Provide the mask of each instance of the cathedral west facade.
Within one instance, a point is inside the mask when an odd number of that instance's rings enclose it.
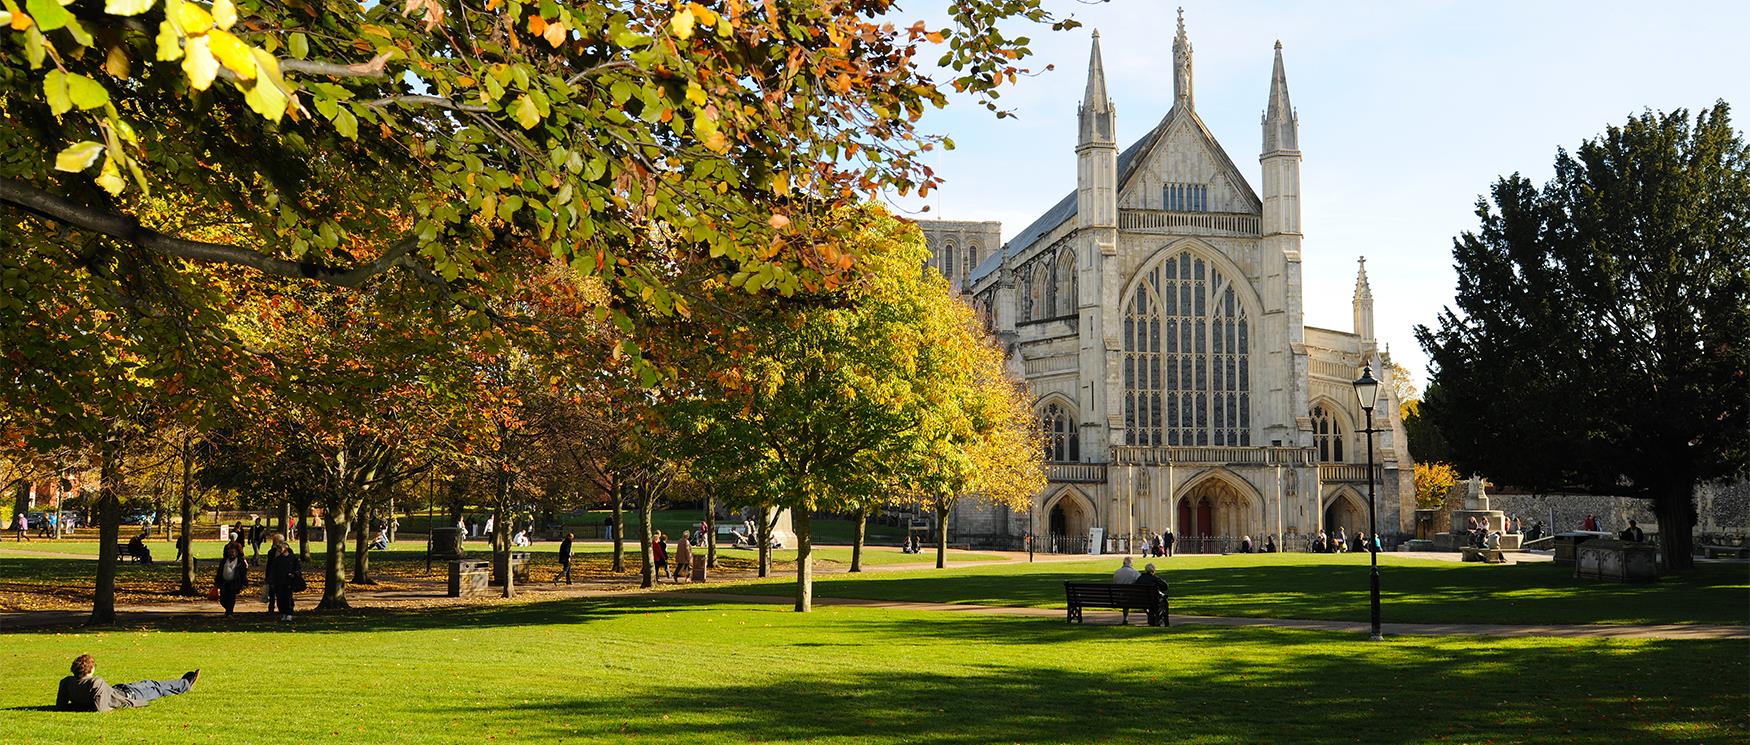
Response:
[[[1015,547],[1031,531],[1040,550],[1086,551],[1092,534],[1110,551],[1143,534],[1173,532],[1182,550],[1232,550],[1243,535],[1302,551],[1310,535],[1343,528],[1349,536],[1367,529],[1366,420],[1351,387],[1366,365],[1382,383],[1374,417],[1378,530],[1388,536],[1409,530],[1413,507],[1413,470],[1385,360],[1375,341],[1371,294],[1363,262],[1352,299],[1353,327],[1345,331],[1303,325],[1299,126],[1289,95],[1279,42],[1262,125],[1260,196],[1194,110],[1192,51],[1181,17],[1173,48],[1175,103],[1164,118],[1121,152],[1095,31],[1079,124],[1075,189],[1005,244],[995,222],[921,221],[936,266],[970,301],[1009,348],[1011,373],[1029,384],[1047,441],[1048,484],[1026,511],[986,507],[969,500],[956,511],[949,530],[957,543]]]

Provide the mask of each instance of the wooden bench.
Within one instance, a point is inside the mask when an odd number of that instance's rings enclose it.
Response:
[[[1478,562],[1500,564],[1506,563],[1502,550],[1470,547],[1461,547],[1462,561],[1467,562]]]
[[[1065,582],[1068,622],[1083,623],[1083,610],[1090,607],[1122,610],[1123,614],[1123,623],[1128,624],[1128,613],[1133,610],[1149,613],[1151,620],[1158,618],[1163,626],[1169,625],[1168,618],[1169,603],[1166,589],[1152,584],[1126,584]]]
[[[1710,545],[1703,545],[1699,547],[1702,551],[1705,558],[1719,558],[1723,556],[1731,558],[1750,558],[1750,546]]]
[[[116,541],[115,546],[118,560],[128,560],[134,563],[142,562],[140,557],[133,555],[129,549],[129,541]]]

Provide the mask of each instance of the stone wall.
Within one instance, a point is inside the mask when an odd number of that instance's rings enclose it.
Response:
[[[1545,523],[1546,533],[1579,530],[1586,515],[1596,515],[1602,530],[1616,533],[1626,528],[1629,520],[1634,520],[1648,534],[1657,533],[1657,523],[1650,500],[1613,496],[1562,494],[1537,494],[1514,492],[1489,492],[1491,508],[1504,512],[1509,517],[1519,517],[1526,531],[1539,519]],[[1554,509],[1554,523],[1549,522]]]
[[[1719,542],[1742,543],[1750,539],[1750,480],[1733,482],[1725,481],[1712,482],[1697,487],[1695,494],[1698,512],[1698,520],[1695,531],[1698,544]]]

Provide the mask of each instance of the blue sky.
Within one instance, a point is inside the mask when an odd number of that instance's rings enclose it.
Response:
[[[1235,2],[1183,2],[1194,55],[1196,110],[1257,189],[1260,115],[1265,107],[1275,40],[1282,40],[1291,97],[1300,115],[1303,182],[1305,317],[1307,324],[1348,331],[1357,256],[1366,255],[1376,304],[1376,331],[1397,360],[1425,379],[1425,360],[1411,332],[1451,302],[1455,280],[1449,255],[1453,236],[1476,225],[1474,202],[1501,175],[1519,172],[1540,183],[1549,177],[1556,147],[1572,147],[1643,110],[1700,109],[1721,98],[1732,105],[1739,130],[1750,115],[1750,2]],[[1176,4],[1165,0],[1116,0],[1102,5],[1046,0],[1048,9],[1086,24],[1072,32],[1033,31],[1033,68],[1056,67],[1005,90],[1002,101],[1019,118],[1002,120],[965,101],[925,117],[925,128],[952,136],[958,147],[938,159],[947,183],[920,218],[1000,220],[1007,240],[1074,186],[1075,112],[1085,81],[1090,29],[1098,27],[1122,148],[1152,127],[1172,105],[1171,50]],[[942,2],[912,2],[899,14],[932,18]]]

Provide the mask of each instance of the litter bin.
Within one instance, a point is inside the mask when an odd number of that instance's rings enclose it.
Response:
[[[705,556],[701,555],[695,555],[692,560],[691,579],[695,582],[707,582],[707,562]]]

